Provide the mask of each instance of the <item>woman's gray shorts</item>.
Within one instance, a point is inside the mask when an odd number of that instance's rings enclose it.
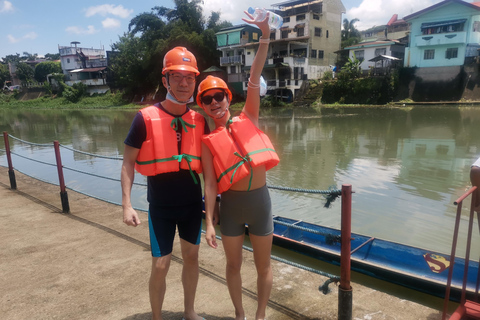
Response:
[[[239,236],[245,233],[245,225],[248,224],[249,233],[259,236],[265,236],[273,233],[273,221],[270,196],[266,185],[261,188],[249,191],[237,191],[229,190],[221,194],[220,213],[220,227],[222,235],[229,236]]]

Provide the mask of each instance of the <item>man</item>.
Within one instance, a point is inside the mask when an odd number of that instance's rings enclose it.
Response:
[[[209,131],[204,117],[188,108],[186,104],[191,102],[195,87],[196,77],[199,73],[195,56],[184,47],[177,47],[166,53],[163,61],[162,82],[167,91],[166,99],[158,104],[141,109],[135,117],[125,142],[124,158],[121,171],[123,222],[130,226],[138,226],[141,222],[131,203],[131,190],[134,179],[134,169],[147,177],[147,199],[149,203],[149,229],[152,254],[152,267],[149,285],[150,300],[153,320],[163,319],[161,314],[166,288],[166,276],[170,266],[174,237],[178,225],[183,262],[182,281],[184,292],[184,320],[201,320],[194,310],[194,302],[199,273],[198,254],[201,231],[202,197],[201,186],[198,174],[202,172],[201,157],[201,136]]]

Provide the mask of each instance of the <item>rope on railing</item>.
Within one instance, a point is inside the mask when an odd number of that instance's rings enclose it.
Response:
[[[321,194],[325,196],[326,202],[324,206],[325,208],[329,208],[330,204],[338,197],[341,196],[341,190],[336,188],[335,186],[331,186],[326,190],[321,190],[303,189],[287,187],[283,187],[267,185],[268,188],[273,189],[296,192],[305,193],[310,193]]]
[[[12,151],[11,150],[11,154],[13,154],[21,158],[23,158],[31,161],[40,163],[42,164],[56,167],[56,164],[49,163],[42,161],[31,158],[24,156],[21,155]]]
[[[11,135],[12,134],[8,134],[8,136],[15,140],[19,141],[23,143],[35,146],[48,147],[52,147],[52,144],[44,144],[34,143],[23,140]]]
[[[96,174],[76,169],[63,165],[62,168],[72,171],[88,175],[100,178],[103,178],[108,180],[120,182],[121,180],[117,178],[113,178]],[[143,186],[147,187],[147,184],[143,183],[141,183],[133,182],[134,185]]]
[[[80,153],[86,155],[88,155],[94,157],[107,159],[114,160],[123,160],[123,157],[118,157],[106,156],[95,154],[90,153],[71,148],[61,144],[59,145],[64,148],[73,152]]]
[[[305,193],[323,194],[327,198],[326,207],[339,196],[341,196],[341,190],[331,187],[327,190],[319,190],[305,189],[286,187],[267,185],[268,188],[286,191]],[[321,275],[329,278],[319,289],[325,294],[329,292],[328,287],[329,283],[333,282],[337,283],[340,279],[339,277],[293,262],[271,255],[272,259],[301,269]],[[113,160],[123,160],[122,157],[103,156],[82,151],[71,148],[61,144],[60,146],[71,151],[95,157]],[[293,224],[275,220],[275,223],[315,234],[326,235],[325,233]],[[66,166],[61,166],[65,169],[84,174],[119,182],[121,179],[112,178],[76,169]],[[109,203],[121,206],[121,203],[98,197],[70,187],[65,187],[71,190],[89,197]],[[10,135],[11,138],[26,144],[43,147],[51,147],[51,144],[41,144],[28,142]],[[26,157],[12,151],[11,153],[22,158],[43,164],[53,166],[57,165]],[[16,168],[16,170],[27,176],[52,185],[58,185],[58,184],[30,175]],[[149,211],[141,208],[134,207],[135,210],[145,212]],[[243,249],[250,251],[254,250],[244,245]],[[147,186],[145,183],[133,183],[136,185],[143,186]],[[0,151],[7,151],[5,150],[0,148]],[[222,239],[218,235],[217,238]]]

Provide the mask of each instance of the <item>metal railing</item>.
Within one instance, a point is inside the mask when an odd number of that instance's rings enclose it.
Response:
[[[343,185],[341,190],[331,187],[327,190],[316,190],[267,185],[268,188],[292,192],[309,193],[322,194],[326,199],[325,207],[329,207],[330,203],[340,196],[342,200],[341,221],[341,238],[340,277],[293,262],[272,255],[272,259],[278,261],[315,273],[329,278],[323,285],[319,286],[319,290],[325,294],[329,291],[327,286],[332,282],[339,283],[339,300],[338,319],[347,320],[352,319],[352,289],[350,285],[351,227],[351,215],[352,189],[351,185]],[[53,142],[56,163],[52,163],[46,162],[11,151],[9,137],[19,142],[30,146],[51,148],[53,144],[42,144],[29,142],[10,135],[6,132],[3,132],[5,147],[5,151],[7,159],[10,182],[10,188],[16,191],[17,187],[14,168],[12,159],[12,155],[47,166],[56,167],[57,169],[62,207],[63,213],[70,213],[70,208],[66,188],[87,196],[116,205],[122,205],[120,203],[112,201],[68,187],[65,183],[63,171],[65,169],[76,173],[118,182],[120,183],[120,179],[110,177],[66,166],[62,164],[60,148],[88,156],[118,161],[123,161],[123,157],[115,156],[105,156],[77,150],[61,144],[57,141]],[[292,224],[288,224],[289,228],[297,229],[305,231],[303,227]],[[54,184],[50,181],[46,181],[29,175],[17,169],[16,170],[24,174],[47,183]],[[139,183],[135,182],[132,184],[140,186],[147,187],[146,183]],[[136,210],[147,212],[147,210],[133,207]],[[251,251],[252,249],[244,245],[243,249]],[[312,229],[307,232],[317,232]]]

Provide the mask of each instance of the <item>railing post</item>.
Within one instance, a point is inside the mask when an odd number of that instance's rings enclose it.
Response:
[[[5,146],[7,159],[8,165],[9,171],[8,169],[10,183],[11,189],[16,190],[17,188],[15,174],[11,158],[10,146],[9,145],[8,133],[5,130],[3,133]]]
[[[338,300],[338,320],[352,320],[352,288],[350,284],[350,276],[351,262],[350,258],[351,246],[351,212],[352,190],[352,186],[345,183],[342,187],[341,224],[341,257],[340,268],[341,273]]]
[[[61,160],[59,145],[59,143],[56,139],[54,143],[55,154],[59,179],[60,189],[60,194],[62,206],[62,209],[63,213],[69,213],[70,211],[67,192],[66,191],[65,183],[64,181],[63,168]]]

